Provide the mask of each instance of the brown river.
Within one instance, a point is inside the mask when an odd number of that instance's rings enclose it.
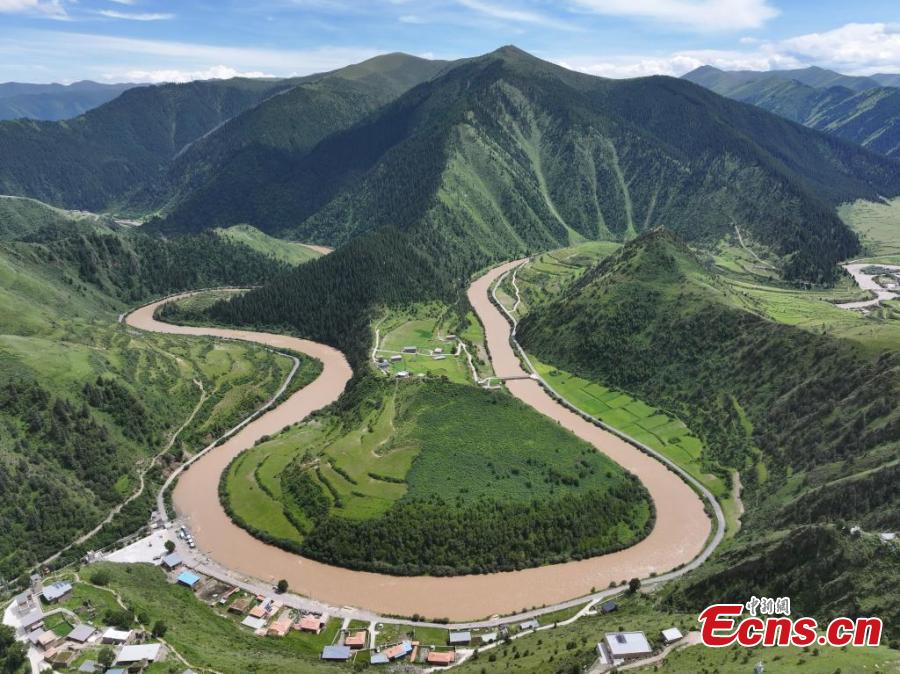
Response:
[[[658,521],[649,536],[631,548],[592,559],[513,572],[445,578],[427,577],[401,577],[349,570],[316,562],[263,543],[230,521],[218,499],[218,485],[221,473],[235,456],[265,435],[271,435],[337,399],[353,373],[342,353],[330,347],[290,336],[240,330],[176,326],[157,321],[152,317],[160,302],[138,309],[125,318],[129,326],[150,331],[245,340],[306,354],[323,362],[323,372],[317,379],[241,429],[236,435],[198,460],[178,481],[173,497],[178,514],[192,530],[198,546],[212,561],[237,573],[270,582],[284,577],[293,592],[336,606],[355,606],[383,614],[441,616],[456,621],[471,620],[564,601],[630,578],[661,574],[699,555],[712,528],[700,498],[676,474],[622,440],[588,422],[555,402],[533,379],[507,381],[511,393],[587,441],[641,479],[655,502]],[[492,270],[473,283],[467,295],[483,323],[495,372],[501,376],[525,375],[509,343],[510,325],[487,297],[491,282],[518,263],[508,263]]]

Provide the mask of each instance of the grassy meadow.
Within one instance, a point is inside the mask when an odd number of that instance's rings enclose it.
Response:
[[[842,205],[838,210],[840,217],[859,235],[864,248],[863,259],[872,258],[882,262],[900,264],[900,198],[894,198],[885,203],[868,202],[862,200]]]
[[[445,376],[448,380],[459,383],[471,382],[471,376],[464,352],[457,353],[458,343],[456,339],[447,339],[447,335],[455,335],[474,344],[483,344],[483,333],[479,334],[480,324],[472,318],[467,318],[466,328],[460,335],[456,335],[459,319],[448,307],[438,304],[419,304],[403,310],[390,311],[374,324],[380,332],[380,340],[375,356],[390,360],[392,356],[400,356],[401,360],[391,362],[386,372],[393,376],[402,371],[408,371],[413,376]],[[402,353],[405,347],[416,347],[416,354]]]
[[[706,471],[703,464],[703,444],[682,421],[625,393],[579,377],[541,362],[530,354],[529,359],[542,377],[561,395],[581,409],[621,432],[658,451],[684,469],[708,488],[719,501],[725,513],[729,533],[733,534],[738,528],[739,508],[728,485],[719,477]]]
[[[256,251],[280,261],[293,265],[298,265],[320,257],[321,253],[300,243],[277,238],[270,236],[250,225],[235,225],[230,227],[216,230],[219,235],[231,241],[243,244]]]

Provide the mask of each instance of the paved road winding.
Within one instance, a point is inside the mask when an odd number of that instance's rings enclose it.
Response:
[[[443,616],[458,621],[514,612],[530,606],[577,604],[575,598],[629,578],[659,574],[660,580],[674,568],[705,556],[711,525],[698,495],[675,473],[615,435],[596,426],[556,402],[536,381],[525,378],[508,382],[510,392],[592,444],[642,480],[657,508],[657,525],[648,537],[629,549],[583,561],[487,575],[445,578],[425,577],[400,577],[348,570],[315,562],[263,543],[230,521],[218,499],[218,483],[223,470],[233,458],[265,435],[271,435],[337,399],[353,374],[344,356],[331,347],[284,335],[228,329],[179,326],[159,322],[152,317],[161,301],[134,311],[124,319],[131,327],[164,333],[218,337],[256,342],[280,350],[302,352],[323,362],[323,372],[315,381],[246,425],[221,445],[203,456],[182,476],[174,491],[174,506],[193,532],[200,549],[216,566],[269,582],[283,577],[289,581],[292,591],[338,607],[352,604],[381,614]],[[488,349],[498,376],[528,376],[520,367],[510,342],[511,326],[489,299],[490,284],[522,261],[499,266],[478,279],[469,289],[469,300],[485,326]]]

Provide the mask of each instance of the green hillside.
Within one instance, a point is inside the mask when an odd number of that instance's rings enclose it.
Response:
[[[241,244],[261,254],[290,265],[294,266],[320,257],[320,253],[300,243],[287,241],[269,236],[253,227],[248,225],[236,225],[228,228],[215,230],[218,235],[229,241]]]
[[[232,343],[216,345],[207,341],[138,333],[117,323],[116,316],[142,300],[193,286],[261,283],[287,268],[271,258],[211,233],[162,241],[132,230],[115,230],[88,216],[75,220],[32,200],[0,200],[4,223],[0,254],[0,422],[5,430],[0,436],[0,576],[12,578],[86,532],[139,487],[138,471],[146,470],[146,490],[92,540],[70,552],[71,556],[106,545],[144,525],[152,508],[153,489],[161,483],[163,469],[179,461],[185,451],[194,452],[270,397],[290,370],[291,361],[251,345]],[[165,450],[171,433],[187,420],[197,406],[195,417],[153,469],[149,457]],[[303,370],[300,379],[316,374]]]
[[[221,489],[233,518],[261,537],[318,560],[349,567],[406,575],[443,575],[492,572],[584,558],[633,544],[652,528],[652,510],[643,487],[602,454],[505,393],[432,380],[402,383],[373,382],[362,406],[364,418],[327,416],[296,427],[245,452],[232,463]]]
[[[304,78],[292,88],[243,113],[201,138],[178,154],[162,177],[149,183],[128,200],[131,209],[167,212],[178,209],[187,228],[195,230],[213,225],[239,223],[245,200],[252,194],[264,195],[271,190],[267,182],[294,158],[302,156],[328,135],[347,128],[417,84],[432,77],[446,65],[443,61],[431,61],[402,54],[388,54],[320,76]]]
[[[897,528],[898,501],[893,485],[900,418],[894,403],[900,383],[900,342],[875,348],[870,344],[774,321],[763,311],[755,311],[740,286],[711,270],[669,232],[659,230],[638,239],[575,280],[558,295],[532,307],[520,324],[519,337],[526,349],[563,370],[633,394],[651,404],[673,411],[703,442],[703,467],[730,483],[729,469],[740,470],[747,513],[736,540],[711,562],[683,580],[671,599],[682,607],[697,607],[692,602],[719,600],[759,586],[760,574],[771,574],[766,588],[796,597],[805,611],[826,613],[846,606],[847,593],[826,601],[826,592],[801,594],[791,583],[816,576],[822,587],[856,587],[860,611],[879,609],[882,615],[894,615],[899,603],[895,585],[883,575],[885,567],[875,563],[880,547],[858,548],[858,559],[836,552],[817,566],[799,548],[830,548],[829,537],[849,548],[847,522],[877,531]],[[868,560],[866,583],[853,578],[862,557]],[[880,582],[885,592],[875,594]],[[733,561],[744,556],[746,565]]]
[[[856,239],[834,214],[834,206],[851,198],[896,192],[900,170],[895,163],[746,106],[736,104],[686,82],[660,77],[617,82],[575,73],[541,61],[512,47],[466,61],[408,92],[352,128],[326,137],[308,153],[271,166],[244,165],[242,173],[258,173],[264,188],[248,194],[216,190],[192,199],[190,208],[176,209],[167,217],[168,226],[192,227],[197,222],[247,222],[267,231],[287,231],[295,238],[339,245],[370,230],[395,226],[428,251],[439,250],[438,257],[473,258],[472,269],[487,261],[560,245],[579,238],[625,240],[662,223],[692,240],[719,240],[738,223],[782,259],[786,277],[813,282],[833,279],[833,264],[857,251]]]
[[[730,98],[755,105],[791,120],[857,144],[884,155],[895,157],[900,156],[900,89],[890,86],[881,86],[876,80],[862,77],[848,77],[813,67],[808,71],[728,72],[705,66],[682,77]]]

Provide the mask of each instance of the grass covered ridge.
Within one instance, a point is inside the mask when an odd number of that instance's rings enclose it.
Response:
[[[432,380],[377,384],[371,412],[362,424],[347,428],[339,420],[326,417],[304,424],[245,453],[232,464],[222,487],[230,510],[250,529],[316,559],[348,567],[402,574],[451,574],[507,570],[592,556],[634,544],[653,526],[652,508],[641,485],[600,453],[507,394]]]

